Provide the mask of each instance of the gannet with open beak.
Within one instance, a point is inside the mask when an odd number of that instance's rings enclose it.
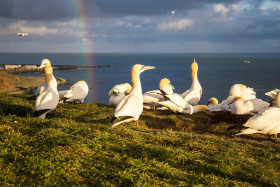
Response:
[[[202,95],[202,88],[198,80],[197,73],[198,75],[198,65],[194,58],[194,61],[191,66],[191,68],[192,76],[191,74],[192,79],[192,83],[191,88],[183,93],[182,96],[186,102],[187,101],[190,105],[197,105]]]
[[[43,93],[46,88],[46,84],[45,82],[41,84],[36,90],[34,96],[37,97],[42,93]],[[42,68],[43,72],[44,74],[44,68],[47,66],[51,66],[51,62],[47,59],[43,59],[40,66],[39,66],[38,70],[41,70]],[[52,86],[57,88],[57,82],[54,76],[52,76],[52,80],[51,82]]]
[[[236,97],[231,105],[230,109],[232,114],[242,115],[247,114],[253,114],[257,113],[262,110],[268,107],[269,107],[270,103],[264,101],[260,99],[254,98],[256,99],[251,99],[246,101],[241,97]]]
[[[65,90],[61,91],[61,93],[59,92],[60,97],[64,102],[79,103],[83,103],[86,96],[87,96],[89,89],[87,83],[84,81],[78,81],[78,82],[74,84],[74,85],[70,87],[70,89],[65,92]],[[65,93],[62,98],[61,95],[64,93]]]
[[[116,127],[122,123],[133,121],[138,121],[139,118],[142,113],[143,109],[143,99],[141,83],[140,78],[140,74],[145,71],[150,69],[154,69],[156,67],[150,66],[146,66],[138,64],[136,64],[132,67],[131,72],[131,76],[132,88],[131,92],[122,99],[120,103],[116,107],[114,115],[112,119],[112,127]]]
[[[277,135],[280,131],[280,92],[278,92],[276,96],[276,107],[269,107],[261,111],[249,119],[243,126],[248,127],[248,128],[239,133],[235,134],[237,135],[250,134],[260,133],[264,134],[268,134],[269,136],[273,134],[275,135],[275,139],[277,140]]]
[[[108,94],[109,100],[109,105],[112,106],[116,107],[125,96],[126,92],[127,94],[131,92],[132,86],[128,83],[122,83],[124,84],[119,84],[114,86],[109,92]]]
[[[53,77],[53,70],[50,64],[44,67],[45,79],[45,90],[36,98],[35,105],[35,115],[39,117],[40,119],[44,119],[46,115],[46,114],[55,109],[58,103],[59,99],[59,95],[57,89],[57,88],[55,85]]]
[[[221,111],[221,104],[218,103],[218,99],[214,97],[213,97],[209,99],[207,105],[209,109],[210,112],[217,111]]]
[[[168,94],[171,95],[172,95],[174,87],[170,84],[170,80],[166,78],[162,78],[159,83],[159,88],[160,86],[161,90],[154,90],[146,92],[143,94],[143,98],[144,108],[147,109],[157,109],[155,108],[162,106],[156,102],[163,101],[164,101],[164,95]]]

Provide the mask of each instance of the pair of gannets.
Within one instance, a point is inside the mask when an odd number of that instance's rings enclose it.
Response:
[[[35,96],[35,98],[39,96],[42,92],[43,93],[46,88],[46,84],[45,82],[43,83],[39,86],[35,92],[34,96],[33,97]],[[44,74],[44,68],[47,66],[51,66],[51,62],[47,59],[43,59],[41,63],[41,64],[38,69],[43,71]],[[57,89],[57,83],[56,79],[52,74],[52,82],[51,80],[52,87],[56,87]]]
[[[140,78],[140,74],[145,71],[150,69],[154,69],[156,67],[150,66],[146,66],[138,64],[136,64],[132,67],[131,71],[131,75],[132,89],[130,93],[124,97],[121,101],[117,106],[113,117],[111,121],[112,123],[112,127],[115,127],[125,122],[136,121],[138,121],[139,118],[142,113],[143,109],[143,99],[141,83]]]
[[[276,140],[277,138],[277,134],[280,133],[280,93],[279,91],[276,95],[275,102],[276,107],[269,107],[261,111],[248,120],[243,126],[248,127],[248,128],[237,134],[235,135],[252,134],[259,133],[266,134],[271,135],[275,135]]]
[[[87,96],[89,89],[87,83],[84,81],[79,81],[72,86],[71,86],[69,90],[65,90],[59,91],[59,94],[60,102],[77,103],[83,103],[86,96]]]
[[[169,79],[165,78],[164,78],[160,81],[159,85],[161,93],[163,96],[165,100],[166,101],[158,101],[157,103],[161,105],[166,107],[172,111],[176,113],[188,114],[192,114],[201,111],[208,110],[208,107],[205,105],[198,105],[194,106],[188,103],[182,96],[178,94],[173,92],[174,87],[171,84]]]
[[[43,92],[39,94],[35,101],[35,115],[39,117],[40,119],[44,119],[46,116],[46,114],[55,109],[58,103],[59,99],[59,95],[57,89],[57,84],[53,75],[53,69],[50,64],[49,61],[50,60],[44,59],[42,63],[43,65],[44,63],[43,67],[41,64],[40,68],[44,67],[43,68],[43,69],[45,77],[45,85],[41,87],[45,88],[41,91]]]
[[[181,96],[187,103],[193,106],[197,105],[202,95],[202,88],[198,80],[197,73],[198,75],[198,65],[194,58],[194,61],[191,66],[191,70],[192,84],[190,89],[184,92]],[[154,90],[146,92],[143,94],[144,98],[144,108],[148,109],[160,107],[159,102],[163,101],[165,100],[163,96],[161,95],[161,91],[159,90]]]
[[[127,94],[131,92],[132,86],[128,83],[122,83],[124,84],[120,84],[116,85],[110,90],[108,94],[109,100],[109,105],[112,106],[116,107],[125,96],[126,92]]]

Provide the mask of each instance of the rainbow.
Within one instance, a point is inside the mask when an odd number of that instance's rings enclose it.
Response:
[[[89,20],[88,19],[86,7],[84,1],[85,0],[73,0],[74,10],[75,14],[76,13],[78,24],[82,34],[81,38],[82,42],[81,40],[82,45],[80,47],[83,52],[84,58],[84,60],[83,64],[92,66],[95,65],[94,54],[94,47],[93,49],[94,44],[91,38],[91,33],[89,28],[90,24]],[[97,78],[96,73],[97,73],[95,68],[89,68],[87,72],[84,77],[89,86],[89,92],[88,96],[90,101],[97,101],[98,97],[98,89],[96,89],[96,82]]]

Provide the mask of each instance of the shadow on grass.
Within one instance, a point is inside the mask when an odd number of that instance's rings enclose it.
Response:
[[[24,117],[28,115],[29,114],[30,116],[34,116],[34,110],[31,109],[31,108],[19,105],[9,104],[5,103],[1,103],[1,107],[0,112],[1,113],[5,115],[10,115],[8,114],[16,115],[22,117]]]

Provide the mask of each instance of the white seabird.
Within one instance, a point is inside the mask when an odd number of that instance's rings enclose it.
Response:
[[[70,89],[66,91],[67,90],[60,91],[59,94],[62,101],[63,99],[63,102],[70,102],[75,103],[80,102],[78,103],[83,103],[86,96],[87,96],[89,89],[87,83],[84,81],[78,81],[78,82],[74,84],[74,85],[70,87]]]
[[[221,104],[218,103],[218,99],[214,97],[213,97],[209,99],[207,105],[209,109],[210,112],[217,111],[221,111]]]
[[[45,82],[41,84],[36,90],[34,96],[37,97],[42,93],[43,93],[46,88],[46,84]],[[43,72],[44,74],[44,68],[47,66],[51,66],[51,62],[47,59],[43,59],[41,63],[41,64],[38,69],[41,70],[42,68]],[[57,87],[57,83],[56,79],[52,74],[52,82],[51,80],[52,87],[58,88]]]
[[[277,139],[277,135],[280,131],[280,94],[278,91],[276,98],[276,107],[269,107],[261,111],[248,120],[243,126],[248,127],[248,128],[239,133],[235,134],[237,135],[250,134],[260,133],[264,134],[268,134],[269,136],[273,134],[275,135],[275,139]]]
[[[143,110],[143,99],[141,83],[140,78],[140,74],[145,71],[150,69],[154,69],[156,67],[150,66],[146,66],[138,64],[136,64],[132,67],[131,72],[131,76],[132,88],[131,92],[122,99],[120,103],[116,107],[114,115],[112,119],[112,127],[116,127],[122,123],[133,121],[138,121],[139,118]]]
[[[198,80],[197,73],[198,75],[198,65],[194,58],[194,61],[191,66],[191,68],[192,76],[191,74],[192,79],[192,83],[191,88],[183,93],[182,96],[186,102],[187,102],[191,105],[197,105],[202,95],[202,88]]]
[[[160,85],[160,90],[165,100],[166,101],[158,101],[157,103],[168,108],[172,111],[176,113],[191,114],[204,110],[208,110],[208,107],[204,105],[200,105],[194,106],[190,105],[187,101],[186,102],[182,96],[176,93],[173,93],[173,91],[174,87],[171,85],[169,80],[165,78],[161,80]]]
[[[280,90],[276,88],[275,90],[271,90],[271,91],[265,93],[265,95],[266,95],[272,98],[272,100],[268,102],[272,103],[271,104],[271,106],[275,106],[275,99],[277,94]]]
[[[241,97],[236,97],[231,105],[230,109],[232,114],[242,115],[247,114],[253,114],[257,113],[262,110],[268,107],[269,107],[270,103],[264,101],[260,99],[254,98],[256,99],[251,99],[246,101]]]
[[[31,34],[29,33],[19,33],[21,32],[15,34],[18,36],[29,36]]]
[[[108,94],[109,100],[109,105],[112,106],[116,107],[125,96],[126,92],[127,94],[131,92],[132,86],[128,83],[122,83],[124,84],[119,84],[114,86],[109,92]]]
[[[164,95],[169,94],[170,96],[173,92],[173,89],[176,89],[170,84],[170,80],[166,79],[168,78],[164,78],[160,80],[159,85],[159,86],[161,90],[154,90],[146,92],[143,95],[143,100],[144,108],[147,109],[157,109],[155,108],[162,106],[156,102],[163,101],[164,101]]]
[[[236,97],[241,97],[246,101],[251,99],[255,99],[256,97],[256,92],[252,89],[254,88],[247,87],[243,84],[234,84],[231,88],[229,94],[229,95],[225,101],[224,99],[221,103],[221,110],[224,111],[230,111],[230,108],[233,101]]]
[[[58,90],[57,92],[57,87],[53,86],[55,85],[53,82],[53,70],[50,64],[44,67],[45,79],[45,90],[36,98],[35,105],[35,115],[39,117],[40,119],[44,119],[46,115],[46,114],[55,109],[58,103],[59,99]]]

